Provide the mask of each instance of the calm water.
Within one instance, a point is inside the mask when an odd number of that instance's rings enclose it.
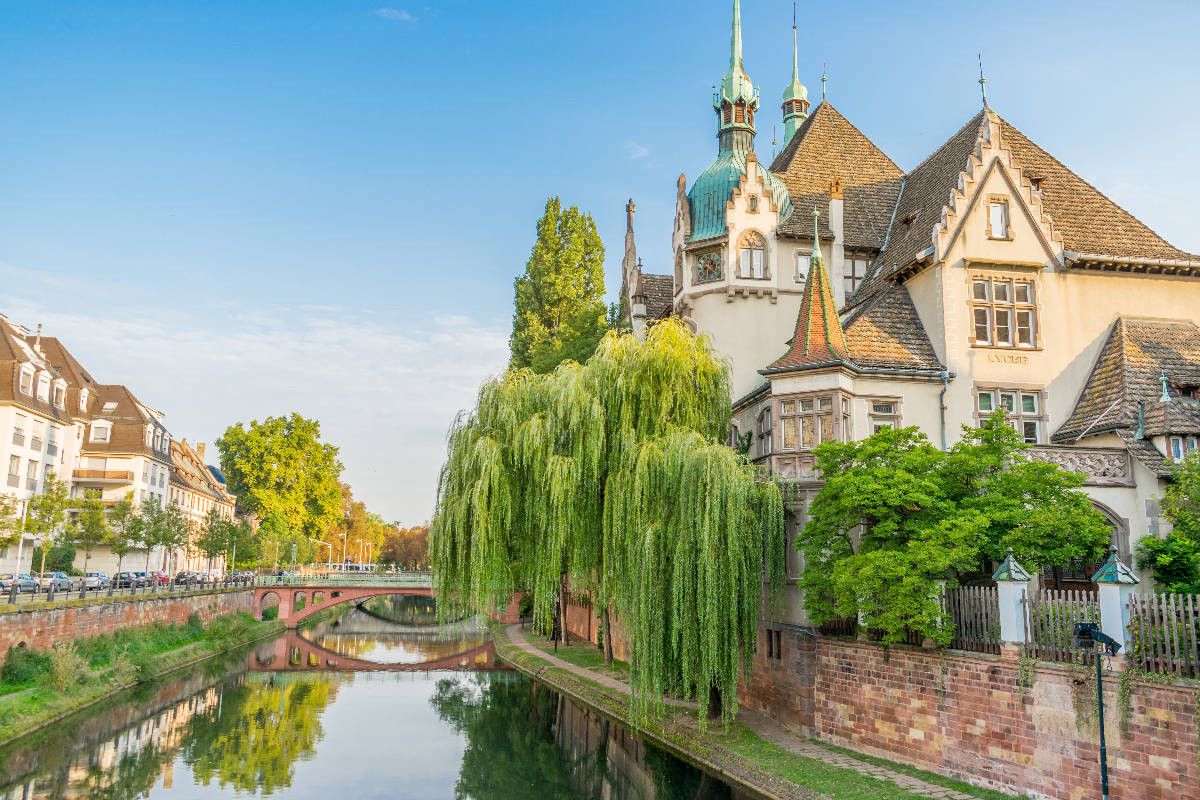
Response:
[[[485,628],[471,620],[438,627],[430,601],[417,598],[380,598],[305,630],[211,662],[193,672],[139,687],[100,709],[82,714],[30,739],[0,749],[0,800],[169,798],[270,797],[351,800],[382,798],[472,798],[476,800],[575,800],[585,798],[612,800],[724,800],[732,795],[726,786],[524,676],[497,665]]]

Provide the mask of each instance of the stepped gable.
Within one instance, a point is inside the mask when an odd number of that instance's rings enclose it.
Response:
[[[1039,178],[1044,211],[1051,217],[1055,230],[1061,233],[1065,250],[1122,257],[1155,258],[1177,260],[1194,260],[1198,257],[1174,247],[1147,226],[1061,163],[1001,117],[1001,146],[1010,150],[1014,159],[1020,164],[1026,178]]]
[[[844,324],[844,328],[851,358],[856,365],[864,368],[939,371],[945,369],[938,359],[907,289],[896,281],[889,281],[869,304],[860,305]]]
[[[1072,442],[1085,434],[1094,435],[1121,430],[1132,431],[1139,426],[1138,402],[1142,404],[1142,421],[1145,435],[1200,432],[1200,407],[1180,395],[1179,386],[1200,387],[1200,327],[1187,321],[1137,319],[1120,317],[1115,323],[1078,398],[1073,412],[1051,438],[1056,442]],[[1162,403],[1163,383],[1161,377],[1165,372],[1170,403]]]
[[[886,154],[825,99],[803,123],[789,142],[773,161],[770,169],[785,183],[795,211],[778,229],[780,235],[808,238],[813,209],[825,210],[828,205],[830,187],[836,180],[843,188],[843,242],[847,248],[877,250],[881,247],[904,173]],[[818,224],[820,236],[832,238],[827,219],[821,218]]]
[[[674,276],[643,273],[640,276],[641,295],[645,298],[646,313],[647,319],[659,319],[669,316],[673,307],[674,289]]]

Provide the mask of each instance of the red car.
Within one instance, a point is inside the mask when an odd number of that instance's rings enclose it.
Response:
[[[148,573],[148,577],[153,581],[152,585],[166,586],[170,581],[169,575],[162,571],[152,571]]]

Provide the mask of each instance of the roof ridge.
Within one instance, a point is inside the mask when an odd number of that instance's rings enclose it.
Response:
[[[922,168],[940,152],[952,141],[956,139],[959,135],[969,128],[971,124],[983,116],[985,112],[981,110],[960,127],[957,131],[946,139],[915,167],[906,173],[906,177],[910,177]],[[976,125],[982,131],[982,120]]]

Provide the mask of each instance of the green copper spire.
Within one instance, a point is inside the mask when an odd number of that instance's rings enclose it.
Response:
[[[714,95],[713,104],[718,116],[720,133],[729,130],[747,130],[754,133],[754,114],[758,107],[758,95],[744,69],[742,63],[742,44],[741,37],[740,4],[739,0],[734,0],[730,60],[729,67],[722,80],[719,91]]]
[[[784,91],[782,108],[785,125],[785,137],[783,142],[785,147],[807,117],[809,106],[807,99],[807,88],[799,81],[798,66],[798,52],[797,29],[795,21],[795,5],[793,11],[793,70],[791,82]]]

